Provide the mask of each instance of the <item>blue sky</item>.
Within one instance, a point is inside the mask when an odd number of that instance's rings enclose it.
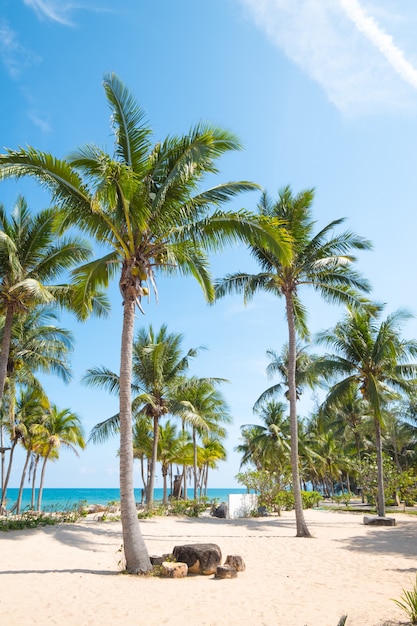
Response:
[[[118,0],[3,0],[0,18],[0,74],[1,84],[0,149],[29,144],[64,158],[73,148],[91,141],[112,151],[109,114],[102,86],[104,73],[115,71],[145,109],[156,142],[169,134],[183,134],[201,120],[224,126],[239,135],[245,150],[227,156],[220,164],[219,181],[242,179],[256,181],[274,197],[283,185],[290,184],[294,191],[315,187],[314,213],[318,228],[336,218],[347,217],[346,226],[372,241],[375,249],[360,256],[359,268],[373,285],[373,298],[386,303],[386,313],[405,306],[415,314],[415,255],[417,144],[417,8],[413,0],[232,0],[176,0]],[[234,419],[227,443],[230,460],[211,476],[210,487],[234,486],[240,458],[233,450],[238,443],[241,425],[255,422],[251,406],[270,382],[265,374],[267,348],[280,350],[287,337],[283,302],[260,294],[245,308],[240,297],[228,298],[209,308],[191,279],[159,280],[159,305],[152,302],[137,320],[137,327],[167,323],[169,331],[184,333],[184,349],[203,345],[207,348],[194,362],[191,374],[228,378],[230,382],[222,388]],[[51,399],[61,408],[70,408],[80,416],[87,435],[96,423],[117,412],[117,399],[79,384],[87,367],[105,365],[118,371],[122,308],[117,288],[111,289],[112,313],[108,320],[92,320],[82,325],[65,315],[60,322],[72,330],[77,341],[73,358],[73,380],[68,386],[51,377],[44,381]],[[46,476],[47,487],[118,487],[117,439],[102,446],[89,446],[78,458],[64,450],[58,463],[50,464]],[[1,182],[0,201],[10,210],[18,193],[23,193],[34,211],[48,206],[50,198],[29,182]],[[304,291],[312,333],[335,324],[344,311],[321,303],[312,293]],[[244,248],[237,247],[211,259],[213,276],[254,268]],[[229,207],[255,209],[259,196],[254,192],[240,196]],[[417,323],[413,319],[403,331],[407,338],[417,337]],[[301,414],[308,415],[314,401],[306,396],[300,405]],[[18,456],[11,486],[18,486],[22,458]]]

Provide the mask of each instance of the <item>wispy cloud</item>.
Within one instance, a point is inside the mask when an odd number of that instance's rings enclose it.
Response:
[[[389,30],[390,26],[395,23],[398,32],[403,17],[404,23],[417,18],[417,7],[412,4],[391,4],[389,0],[374,0],[372,8],[368,0],[240,0],[241,4],[247,8],[250,16],[274,44],[278,47],[312,79],[322,87],[330,101],[344,113],[351,114],[379,110],[406,109],[417,102],[417,69],[413,66],[410,54],[401,48],[399,42],[395,42]],[[376,16],[388,25],[384,28],[378,23]],[[396,6],[397,15],[391,13]],[[414,43],[412,53],[417,51]]]
[[[22,71],[36,64],[40,61],[40,57],[27,49],[20,43],[16,32],[12,30],[8,23],[4,20],[0,20],[0,59],[10,76],[15,79],[20,75]]]
[[[393,38],[381,29],[375,19],[367,15],[357,0],[340,0],[341,5],[346,14],[352,21],[360,32],[362,32],[376,47],[385,57],[389,63],[402,79],[409,83],[412,87],[417,88],[417,71],[409,61],[405,57],[404,53],[393,43]]]
[[[49,122],[43,117],[42,117],[37,113],[33,111],[30,111],[28,115],[31,120],[43,133],[47,133],[51,132],[51,126]]]
[[[40,19],[47,19],[51,21],[57,22],[63,25],[72,26],[73,24],[70,15],[71,11],[75,8],[73,4],[65,1],[66,0],[24,0],[24,4],[35,11],[35,12]]]

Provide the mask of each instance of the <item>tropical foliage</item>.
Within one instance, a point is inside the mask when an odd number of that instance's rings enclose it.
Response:
[[[262,291],[284,298],[288,332],[288,395],[290,414],[292,479],[295,503],[297,536],[304,537],[311,536],[304,519],[301,496],[298,439],[296,364],[297,352],[297,335],[303,339],[308,338],[307,312],[299,297],[300,287],[310,285],[328,302],[357,304],[361,299],[359,293],[370,290],[368,284],[352,267],[354,260],[353,251],[367,249],[371,246],[368,241],[348,231],[335,235],[334,230],[343,223],[343,219],[334,220],[316,233],[311,208],[314,196],[313,190],[303,191],[294,196],[289,185],[280,192],[277,202],[272,201],[265,192],[259,205],[260,216],[274,224],[278,220],[277,229],[286,231],[291,241],[291,259],[275,254],[261,246],[251,244],[250,251],[260,267],[260,273],[254,274],[242,273],[230,274],[217,282],[216,293],[219,298],[231,293],[243,293],[245,302],[252,298],[257,292]]]

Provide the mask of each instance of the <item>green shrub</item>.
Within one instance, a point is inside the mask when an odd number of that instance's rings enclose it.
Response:
[[[403,593],[399,600],[393,598],[393,600],[407,615],[411,624],[417,624],[417,576],[416,581],[411,591],[403,589]]]

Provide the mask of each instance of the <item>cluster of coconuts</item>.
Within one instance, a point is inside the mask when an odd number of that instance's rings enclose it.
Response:
[[[132,276],[136,277],[140,280],[141,284],[142,282],[147,280],[147,274],[144,268],[137,265],[135,265],[131,268],[131,272]],[[141,286],[141,291],[143,296],[145,296],[149,294],[149,289],[145,286]]]

